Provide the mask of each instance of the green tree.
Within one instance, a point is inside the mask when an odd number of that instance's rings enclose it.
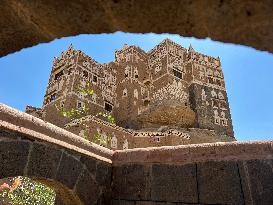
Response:
[[[61,114],[64,117],[70,118],[71,120],[80,119],[80,123],[85,127],[84,133],[81,136],[86,139],[89,139],[88,135],[88,131],[89,127],[86,123],[83,122],[82,117],[86,115],[90,109],[89,107],[84,106],[80,108],[73,108],[69,110],[65,110],[65,108],[60,106],[55,105],[56,108]],[[86,86],[80,85],[78,87],[78,93],[83,95],[89,98],[91,98],[94,93],[91,83],[90,84],[89,82],[84,85]],[[92,142],[104,146],[106,146],[109,140],[108,136],[106,140],[104,136],[103,137],[100,133],[96,132],[92,139]],[[110,114],[102,112],[100,112],[96,114],[97,117],[101,117],[110,123],[115,125],[116,121],[114,117]]]
[[[39,182],[34,181],[27,177],[21,177],[15,177],[10,180],[11,181],[11,185],[4,183],[2,186],[5,188],[1,191],[0,189],[0,196],[2,203],[6,204],[15,205],[54,205],[55,200],[56,196],[55,190]]]

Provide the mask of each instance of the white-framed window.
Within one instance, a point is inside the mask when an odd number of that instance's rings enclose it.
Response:
[[[56,74],[55,75],[54,79],[59,81],[60,80],[61,80],[62,75],[63,77],[63,70],[62,70]]]
[[[217,95],[214,89],[211,91],[211,96],[215,98],[217,98]]]
[[[225,112],[223,110],[221,113],[221,118],[225,119],[226,117],[225,116]]]
[[[126,97],[127,97],[127,93],[128,95],[126,87],[123,91],[123,95],[121,96]]]
[[[124,73],[125,71],[125,78],[129,78],[130,76],[130,67],[128,66],[126,66]]]
[[[117,149],[117,139],[115,135],[114,135],[111,140],[111,148],[116,149]]]
[[[209,76],[213,76],[213,71],[210,69],[207,70],[207,75]]]
[[[128,140],[126,138],[123,144],[123,150],[128,149]]]
[[[112,112],[113,108],[113,105],[108,102],[103,103],[106,105],[104,107],[106,111],[111,112]]]
[[[108,139],[106,138],[108,138],[106,133],[104,131],[101,135],[103,141],[107,143],[105,144],[108,144]]]
[[[223,92],[219,92],[218,94],[218,98],[222,100],[223,98],[224,100],[224,95],[221,93]]]
[[[126,61],[127,62],[131,60],[131,55],[132,54],[128,53],[125,55]]]
[[[92,80],[94,84],[96,84],[98,80],[98,79],[97,75],[93,75],[93,76]]]
[[[156,64],[155,69],[155,73],[157,73],[161,71],[162,67],[161,63],[157,63],[159,64]]]
[[[87,79],[89,75],[87,71],[83,70],[82,75],[83,77]]]
[[[180,71],[176,69],[173,69],[173,72],[174,76],[180,79],[183,79],[183,73]]]
[[[214,117],[217,118],[219,117],[219,114],[217,110],[214,110]]]
[[[206,94],[204,89],[202,89],[202,92],[201,97],[204,102],[206,99]]]
[[[76,107],[78,109],[80,109],[84,107],[84,103],[81,101],[77,100]]]
[[[215,124],[220,125],[220,118],[218,117],[219,118],[214,118],[215,122]]]
[[[228,126],[228,120],[226,119],[222,119],[222,125],[224,126]]]
[[[136,89],[134,89],[134,96],[137,100],[138,98],[138,90]]]
[[[96,103],[97,97],[98,96],[94,93],[93,95],[92,93],[92,102]]]
[[[64,108],[65,101],[63,99],[60,103],[60,107],[63,108]]]
[[[145,91],[145,88],[143,87],[141,87],[141,95],[144,95]]]
[[[57,97],[57,94],[55,93],[51,95],[50,98],[50,102],[54,101]]]
[[[139,76],[138,75],[138,71],[136,67],[134,70],[134,78],[138,78]]]

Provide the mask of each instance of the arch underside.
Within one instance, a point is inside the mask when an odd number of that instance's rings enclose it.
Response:
[[[140,0],[136,1],[114,0],[113,1],[99,0],[90,1],[86,0],[76,2],[71,0],[53,1],[13,1],[5,0],[1,2],[0,9],[1,18],[0,25],[0,56],[4,56],[10,53],[41,43],[48,42],[61,37],[78,35],[79,34],[89,34],[110,33],[118,31],[137,33],[149,33],[147,32],[179,34],[186,37],[204,38],[209,37],[214,40],[250,46],[257,49],[273,52],[273,44],[271,43],[273,39],[273,14],[272,10],[273,6],[273,1],[269,0],[259,1],[230,1],[220,0],[211,2],[210,0],[184,1],[177,0],[163,1],[159,1],[155,0],[151,1]]]

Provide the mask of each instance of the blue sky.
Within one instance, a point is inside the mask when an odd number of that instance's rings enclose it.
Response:
[[[193,38],[184,38],[177,35],[173,35],[165,34],[161,35],[153,34],[131,34],[118,32],[113,34],[85,35],[63,38],[44,44],[40,44],[31,48],[24,49],[19,52],[0,58],[1,79],[0,82],[0,102],[23,111],[26,105],[30,105],[38,107],[42,105],[43,98],[46,88],[54,56],[59,56],[62,51],[67,49],[71,42],[77,50],[78,48],[100,63],[106,63],[114,60],[114,53],[115,49],[121,49],[124,43],[137,45],[146,51],[148,51],[165,38],[169,38],[186,48],[191,44],[196,51],[216,57],[220,56],[226,84],[235,134],[238,140],[258,140],[273,139],[273,55],[267,52],[258,51],[252,48],[236,45],[216,42],[209,39],[201,40]]]

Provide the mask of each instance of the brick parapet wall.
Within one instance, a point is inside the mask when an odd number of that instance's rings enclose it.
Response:
[[[273,198],[272,194],[273,188],[273,141],[255,141],[251,142],[244,142],[205,144],[155,148],[144,148],[122,151],[115,151],[113,158],[113,168],[112,187],[113,205],[157,205],[214,204],[247,204],[266,205],[273,204]]]
[[[19,132],[29,134],[27,135],[32,136],[35,138],[39,138],[45,141],[49,141],[50,143],[57,144],[63,146],[72,147],[78,151],[80,149],[93,154],[97,156],[102,157],[106,160],[110,160],[113,154],[113,151],[97,145],[86,140],[72,133],[58,127],[52,124],[35,117],[12,108],[0,103],[0,122],[1,127],[5,127],[9,129],[15,130]]]
[[[273,140],[271,141],[257,141],[235,142],[227,142],[196,144],[190,145],[168,146],[156,148],[139,148],[128,150],[119,151],[115,151],[113,157],[113,161],[114,165],[118,165],[132,163],[150,164],[154,163],[165,164],[184,164],[196,162],[211,161],[220,161],[241,160],[264,159],[273,159]]]

